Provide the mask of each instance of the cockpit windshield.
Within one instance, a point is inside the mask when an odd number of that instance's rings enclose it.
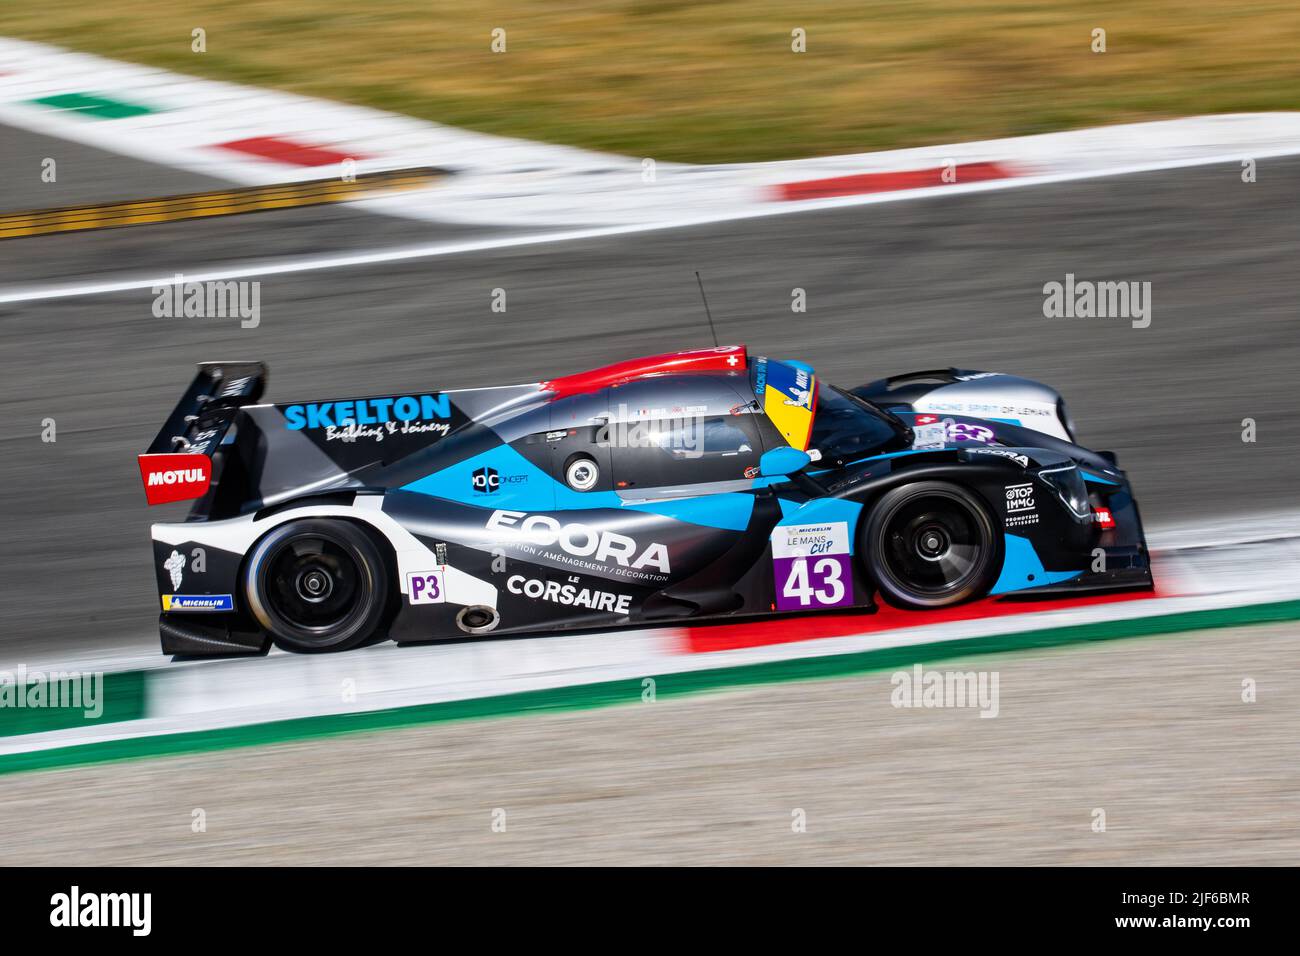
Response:
[[[907,426],[898,419],[841,389],[823,382],[818,392],[810,446],[821,454],[822,461],[832,465],[841,464],[873,455],[909,449],[911,445]]]

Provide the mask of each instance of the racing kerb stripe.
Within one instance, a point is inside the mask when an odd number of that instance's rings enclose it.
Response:
[[[859,174],[783,183],[772,188],[772,198],[781,201],[795,201],[918,189],[1010,178],[1019,174],[1005,163],[991,162],[970,162],[941,167]]]
[[[351,179],[336,176],[331,178],[264,186],[247,187],[103,204],[51,208],[0,215],[0,240],[68,232],[160,223],[345,202],[398,191],[426,187],[446,174],[435,166],[360,174]]]
[[[309,167],[317,167],[338,164],[350,159],[359,160],[366,158],[358,154],[350,154],[323,147],[309,145],[279,136],[258,136],[215,144],[215,148],[224,149],[285,164]]]
[[[322,715],[208,730],[115,739],[66,747],[0,755],[0,774],[274,744],[361,732],[385,730],[452,721],[584,709],[642,701],[643,678],[625,679],[355,713]],[[1279,602],[1082,624],[1073,626],[807,658],[796,658],[650,676],[654,676],[656,696],[674,696],[765,683],[834,678],[971,656],[1059,647],[1072,644],[1174,634],[1189,631],[1300,620],[1300,599]]]
[[[159,111],[152,107],[120,98],[112,98],[101,94],[82,92],[70,92],[41,97],[28,101],[33,105],[60,111],[73,112],[80,116],[103,120],[119,119],[152,114]]]

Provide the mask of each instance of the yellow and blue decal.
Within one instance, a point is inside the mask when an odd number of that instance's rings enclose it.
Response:
[[[817,379],[812,367],[802,362],[782,362],[760,359],[764,366],[755,377],[755,390],[764,412],[791,447],[806,451],[810,443],[816,404]]]

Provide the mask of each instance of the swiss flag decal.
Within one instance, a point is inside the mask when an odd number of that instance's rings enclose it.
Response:
[[[143,454],[138,456],[141,475],[149,505],[154,505],[198,498],[207,492],[211,478],[211,461],[206,455],[182,454]]]

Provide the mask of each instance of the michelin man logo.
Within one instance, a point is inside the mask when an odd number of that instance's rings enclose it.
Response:
[[[795,380],[788,393],[793,397],[784,399],[783,405],[811,409],[812,405],[813,387],[810,374],[802,369],[795,369]]]
[[[805,408],[810,408],[811,404],[812,388],[802,389],[792,389],[794,397],[789,399],[785,399],[784,405]]]
[[[169,572],[173,588],[178,589],[180,587],[186,562],[186,558],[177,551],[173,550],[170,556],[163,564],[163,568]]]

